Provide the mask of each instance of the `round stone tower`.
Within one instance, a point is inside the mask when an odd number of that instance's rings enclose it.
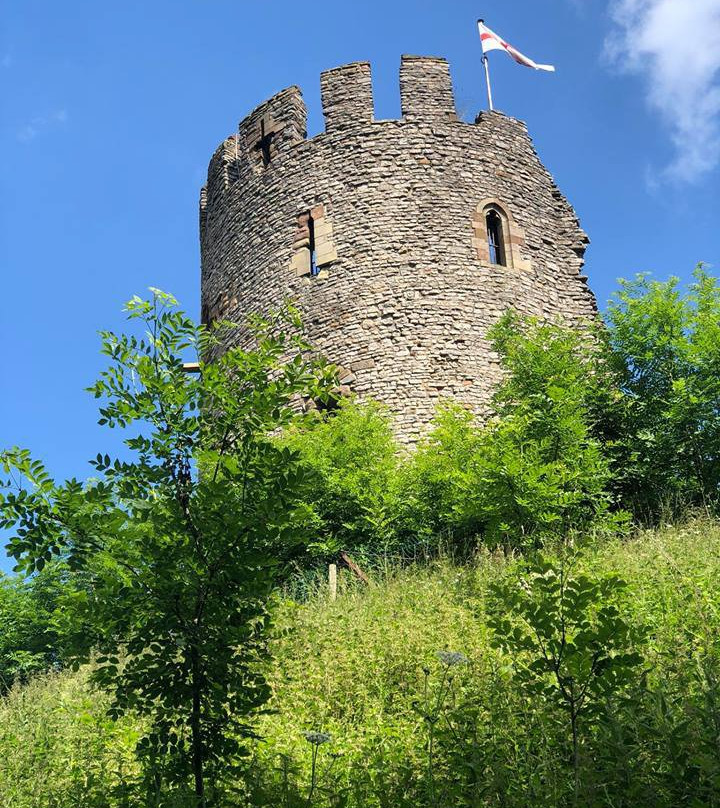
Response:
[[[524,123],[498,112],[482,112],[473,125],[458,120],[447,61],[438,58],[403,56],[400,69],[401,120],[374,120],[370,64],[357,62],[324,72],[320,78],[326,132],[306,140],[306,110],[299,87],[287,88],[255,109],[213,155],[201,197],[202,311],[205,323],[224,317],[241,321],[251,312],[263,313],[289,298],[300,304],[309,340],[341,369],[341,383],[357,394],[384,401],[395,414],[398,436],[413,442],[427,427],[440,398],[453,398],[481,413],[486,410],[500,371],[486,340],[487,330],[509,306],[523,313],[577,322],[594,314],[595,301],[581,272],[587,239],[574,212],[538,158]]]

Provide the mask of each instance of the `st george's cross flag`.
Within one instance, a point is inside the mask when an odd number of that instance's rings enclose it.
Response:
[[[482,20],[478,20],[478,25],[483,53],[496,49],[503,50],[509,54],[517,63],[539,70],[550,71],[556,71],[553,65],[538,64],[522,54],[485,25]]]

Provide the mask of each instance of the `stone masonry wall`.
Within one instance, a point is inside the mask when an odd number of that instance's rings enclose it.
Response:
[[[579,322],[595,313],[595,301],[581,272],[587,239],[573,210],[539,160],[523,123],[498,112],[482,112],[473,125],[457,119],[447,61],[435,58],[403,56],[400,75],[402,119],[374,121],[369,63],[355,63],[322,73],[321,88],[327,131],[307,141],[305,108],[299,88],[288,88],[264,103],[240,123],[238,134],[225,140],[213,156],[201,198],[202,298],[205,321],[224,317],[241,320],[250,312],[264,312],[289,297],[300,303],[310,341],[343,369],[343,382],[358,394],[382,400],[394,411],[399,436],[410,443],[425,431],[439,399],[452,397],[480,413],[485,412],[500,371],[484,335],[510,305],[522,313]],[[503,230],[509,266],[489,264],[481,212],[488,203],[504,212]],[[301,252],[308,247],[308,219],[313,217],[317,250],[313,268]]]

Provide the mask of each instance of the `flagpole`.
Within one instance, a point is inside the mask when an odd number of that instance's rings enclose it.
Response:
[[[491,86],[488,59],[487,54],[483,53],[482,63],[483,62],[486,81],[489,110],[492,111],[494,110]],[[484,19],[479,19],[477,23],[484,23]]]
[[[492,111],[494,110],[491,87],[488,63],[488,59],[487,55],[484,55],[482,60],[484,65],[485,75],[486,79],[489,110]]]

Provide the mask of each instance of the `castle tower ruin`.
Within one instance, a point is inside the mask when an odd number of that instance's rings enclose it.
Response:
[[[299,87],[287,88],[256,108],[214,154],[201,198],[202,310],[205,323],[224,317],[241,322],[251,312],[264,313],[290,297],[301,307],[309,340],[341,369],[341,382],[355,393],[385,402],[395,415],[398,436],[413,442],[427,427],[440,398],[453,398],[482,414],[499,379],[498,363],[486,340],[487,330],[510,306],[523,313],[578,322],[595,313],[595,301],[581,272],[587,239],[574,212],[538,158],[523,122],[497,112],[482,112],[473,125],[457,118],[447,61],[438,58],[402,56],[400,75],[402,117],[398,120],[374,119],[370,64],[361,61],[324,72],[320,78],[326,131],[306,139],[306,110]]]

